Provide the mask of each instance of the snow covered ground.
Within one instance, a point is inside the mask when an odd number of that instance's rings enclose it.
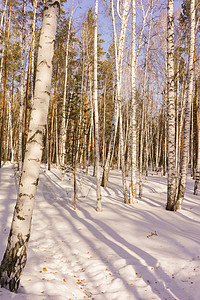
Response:
[[[90,169],[89,176],[80,171],[77,177],[78,192],[77,197],[77,210],[73,211],[73,178],[71,173],[66,174],[62,182],[60,171],[53,167],[52,172],[46,171],[42,166],[34,211],[31,237],[28,252],[28,261],[21,280],[21,285],[17,294],[13,294],[4,289],[0,288],[0,299],[24,299],[31,300],[44,299],[61,300],[65,299],[124,300],[129,300],[139,299],[143,300],[156,299],[200,300],[200,196],[193,196],[193,180],[188,177],[187,191],[182,211],[178,212],[170,212],[165,210],[166,200],[166,189],[167,178],[159,175],[150,175],[144,180],[143,199],[132,205],[124,205],[123,200],[121,178],[121,173],[116,170],[111,172],[108,188],[102,188],[103,212],[99,213],[95,212],[96,204],[95,180]],[[0,261],[5,250],[13,211],[16,199],[17,186],[13,166],[6,163],[0,171]]]

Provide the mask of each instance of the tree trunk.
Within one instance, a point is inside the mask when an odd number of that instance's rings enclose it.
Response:
[[[5,39],[6,23],[6,19],[7,19],[6,15],[8,0],[5,1],[4,9],[1,16],[0,33],[0,87],[1,85],[2,78],[3,66],[4,59],[5,43]]]
[[[175,202],[175,190],[176,192],[175,185],[175,106],[174,83],[174,0],[168,0],[168,5],[167,38],[167,98],[168,120],[168,180],[167,203],[166,210],[173,210]]]
[[[137,180],[136,176],[137,168],[137,128],[136,107],[136,5],[135,0],[132,0],[132,49],[131,56],[132,54],[131,61],[131,114],[130,118],[131,138],[131,146],[130,144],[131,150],[131,189],[130,194],[131,196],[129,202],[132,203],[137,199],[137,190],[136,186]]]
[[[22,60],[21,67],[21,84],[20,99],[20,103],[19,122],[19,134],[18,153],[18,162],[19,174],[21,175],[22,170],[23,156],[23,146],[24,148],[23,139],[23,113],[24,93],[24,87],[25,67],[25,28],[26,8],[26,0],[24,0],[23,3],[23,11],[22,30],[22,38],[21,57],[21,62]],[[25,109],[25,113],[27,113],[26,110],[26,108]],[[24,133],[25,131],[25,126],[24,128]],[[26,117],[25,120],[26,122]],[[26,107],[26,103],[25,106]]]
[[[97,27],[98,7],[98,0],[95,0],[95,16],[94,35],[94,93],[93,97],[94,101],[94,113],[95,119],[94,123],[95,129],[95,163],[96,171],[97,199],[97,210],[99,213],[102,209],[101,204],[101,197],[100,178],[100,167],[99,162],[100,164],[99,145],[99,125],[98,108],[97,89],[98,91],[97,74]]]
[[[196,124],[197,136],[197,159],[196,164],[195,177],[194,194],[194,195],[198,195],[198,191],[200,178],[200,123],[199,119],[200,109],[198,98],[198,84],[196,70],[196,60],[194,56],[194,64],[195,82],[195,95],[196,113],[196,118],[197,126]]]
[[[2,154],[3,150],[4,138],[5,120],[6,112],[6,106],[7,100],[6,102],[7,92],[7,77],[8,53],[10,34],[11,15],[11,11],[12,7],[10,2],[9,13],[8,27],[7,34],[6,48],[5,57],[5,62],[4,79],[3,86],[2,99],[1,114],[1,118],[0,137],[0,168],[1,166]]]
[[[180,177],[178,193],[177,199],[175,204],[174,209],[175,210],[181,209],[184,197],[187,179],[188,157],[189,152],[190,134],[190,127],[191,109],[191,105],[193,94],[193,68],[194,56],[195,34],[195,0],[191,0],[190,5],[190,14],[191,18],[190,25],[190,45],[189,56],[188,85],[186,103],[185,117],[184,128],[183,154],[182,156],[181,167],[181,177]]]
[[[54,45],[57,23],[57,18],[59,11],[59,1],[48,0],[46,3],[43,16],[43,21],[40,38],[38,55],[36,81],[34,97],[34,104],[32,112],[24,161],[22,175],[20,180],[19,191],[14,213],[6,251],[5,252],[0,268],[0,286],[9,288],[10,291],[16,292],[18,288],[21,276],[27,260],[27,249],[30,236],[30,231],[34,200],[37,189],[39,174],[42,152],[44,145],[44,140],[45,128],[47,120],[52,72],[52,61],[54,50]]]
[[[52,156],[53,141],[53,137],[54,123],[55,114],[56,98],[57,85],[58,69],[58,58],[57,60],[57,64],[55,78],[54,96],[53,98],[52,105],[51,120],[50,124],[49,141],[49,155],[48,166],[48,170],[51,170]]]

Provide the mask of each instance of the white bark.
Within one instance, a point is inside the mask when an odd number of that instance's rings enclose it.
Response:
[[[200,109],[198,104],[198,110],[199,112],[197,122],[198,120],[198,149],[197,160],[196,169],[195,178],[194,195],[198,195],[198,191],[200,178],[200,124],[199,119]]]
[[[168,119],[168,186],[167,199],[167,203],[166,210],[173,210],[174,205],[175,201],[175,106],[174,83],[174,0],[168,0],[168,6],[167,39],[167,97]]]
[[[184,130],[184,134],[183,151],[181,165],[181,175],[179,183],[179,187],[178,194],[174,208],[174,210],[178,210],[182,208],[187,179],[188,157],[189,153],[190,133],[190,128],[191,108],[191,104],[193,96],[193,75],[194,71],[193,67],[194,63],[194,56],[195,34],[195,0],[191,0],[190,5],[190,42],[189,59],[188,80],[188,85],[186,103],[185,115]]]
[[[105,183],[107,184],[109,169],[111,161],[111,157],[112,155],[113,149],[111,149],[111,145],[115,146],[114,145],[116,131],[117,127],[118,115],[118,106],[119,108],[119,113],[121,109],[121,94],[122,72],[122,68],[124,48],[125,39],[125,35],[127,27],[129,15],[130,0],[123,0],[123,10],[122,14],[118,9],[118,12],[121,22],[121,26],[120,35],[117,43],[117,37],[115,20],[114,9],[114,5],[113,0],[111,0],[112,17],[114,38],[115,52],[116,76],[117,92],[116,90],[117,95],[117,99],[115,99],[113,111],[113,115],[111,129],[111,135],[109,148],[105,167],[104,168],[104,172],[102,180],[103,185],[106,186]],[[128,203],[127,189],[126,184],[125,169],[125,165],[123,167],[123,163],[125,164],[124,155],[124,146],[122,130],[122,116],[119,123],[120,127],[119,129],[120,137],[120,145],[122,169],[122,179],[124,195],[124,203]],[[119,5],[119,0],[117,0],[117,5]],[[106,166],[107,168],[107,175],[106,172]]]
[[[97,210],[99,213],[102,209],[101,204],[101,197],[100,178],[100,168],[99,161],[100,163],[99,144],[99,124],[98,109],[98,105],[97,92],[98,88],[97,77],[97,27],[98,7],[98,0],[95,0],[95,15],[94,34],[94,88],[93,101],[94,105],[95,127],[95,159],[96,175],[96,179],[97,191],[96,189],[97,195]]]
[[[195,91],[196,109],[197,127],[197,138],[198,136],[197,145],[197,158],[195,174],[195,180],[194,191],[194,195],[198,195],[199,184],[200,178],[200,117],[199,119],[200,111],[200,105],[198,95],[198,89],[199,87],[196,72],[196,62],[194,62],[195,78]],[[194,59],[195,61],[195,56]]]
[[[57,23],[57,19],[59,11],[59,1],[47,0],[44,8],[43,21],[41,32],[39,45],[37,67],[33,109],[32,110],[29,130],[26,150],[22,173],[20,181],[18,197],[15,208],[10,232],[8,240],[7,248],[0,266],[0,285],[8,288],[12,291],[16,292],[18,288],[21,275],[27,259],[27,248],[30,235],[31,222],[33,209],[34,200],[37,189],[39,174],[42,152],[44,145],[43,144],[48,111],[52,72],[52,61],[54,50],[54,45]]]
[[[32,51],[31,66],[31,108],[32,110],[34,95],[34,72],[35,56],[35,30],[36,20],[37,4],[37,0],[34,0],[33,3],[33,25],[32,23],[33,37]]]
[[[144,128],[145,122],[145,114],[146,102],[145,104],[146,97],[145,93],[147,77],[148,65],[149,51],[151,34],[152,24],[153,6],[153,2],[152,0],[149,7],[150,9],[150,23],[149,28],[147,45],[145,61],[145,66],[143,83],[142,98],[142,107],[141,124],[140,143],[140,151],[139,158],[140,156],[139,171],[139,197],[141,200],[142,196],[142,182],[143,164],[143,157],[144,149],[143,143],[145,127]]]
[[[18,149],[18,166],[20,175],[21,175],[22,167],[22,161],[23,143],[22,139],[23,123],[23,111],[24,93],[24,86],[25,68],[25,27],[26,9],[26,0],[23,0],[23,7],[22,34],[22,38],[21,57],[21,83],[20,102],[19,123],[19,130]]]
[[[8,0],[6,0],[5,3],[3,12],[1,16],[0,33],[0,85],[1,87],[2,76],[4,56],[5,46],[5,38],[6,22],[6,13]]]
[[[137,196],[137,191],[136,184],[137,180],[136,176],[137,168],[137,128],[136,107],[136,5],[135,0],[132,0],[132,42],[131,63],[131,115],[130,119],[131,135],[131,189],[130,194],[131,196],[129,201],[132,203],[136,200]]]

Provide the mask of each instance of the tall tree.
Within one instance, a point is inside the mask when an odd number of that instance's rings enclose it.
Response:
[[[26,150],[22,173],[20,180],[18,197],[15,208],[6,250],[0,266],[0,286],[9,288],[10,291],[16,292],[18,288],[21,276],[27,260],[27,247],[30,236],[30,232],[33,208],[34,201],[37,189],[42,152],[44,145],[44,137],[48,111],[52,72],[52,61],[54,50],[54,43],[56,32],[58,12],[59,14],[60,1],[47,0],[44,8],[43,21],[41,31],[38,54],[36,79],[35,86],[34,101],[29,130]]]
[[[196,71],[196,59],[194,56],[194,64],[195,82],[195,99],[196,109],[197,129],[197,158],[195,176],[194,194],[194,195],[198,195],[199,184],[200,178],[200,117],[199,119],[200,112],[200,108],[198,94],[198,83]]]
[[[93,98],[94,104],[94,116],[95,136],[95,159],[96,175],[97,195],[97,211],[99,212],[102,210],[101,205],[101,197],[100,178],[100,167],[99,162],[100,164],[99,144],[99,125],[98,106],[98,101],[97,97],[98,93],[97,72],[97,27],[98,7],[98,0],[95,0],[95,15],[94,34],[94,94]]]
[[[168,184],[167,199],[167,203],[166,210],[173,210],[175,202],[175,105],[174,82],[174,0],[168,0],[167,28],[167,98],[168,120]]]
[[[23,0],[23,6],[22,25],[22,33],[21,37],[22,41],[21,54],[21,84],[20,103],[19,123],[19,134],[18,153],[18,157],[19,171],[21,174],[22,168],[22,163],[23,143],[23,113],[24,93],[24,87],[25,67],[25,30],[26,10],[26,0]]]
[[[175,210],[181,209],[184,197],[187,179],[188,159],[189,155],[190,135],[190,128],[191,108],[191,104],[193,97],[193,87],[194,65],[194,57],[195,35],[195,0],[191,0],[190,3],[190,43],[189,56],[188,77],[187,94],[185,112],[184,132],[183,149],[181,165],[181,174],[179,184],[178,193],[174,209]]]
[[[132,44],[131,71],[131,120],[130,118],[131,126],[131,184],[130,199],[130,203],[132,203],[136,200],[137,196],[136,182],[137,160],[137,129],[136,108],[136,1],[132,0]]]

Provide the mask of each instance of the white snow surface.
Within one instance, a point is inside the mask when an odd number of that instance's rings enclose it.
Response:
[[[34,210],[31,234],[28,251],[28,260],[21,279],[21,284],[17,294],[12,293],[0,287],[0,299],[55,300],[71,299],[118,300],[139,299],[144,300],[157,299],[200,300],[200,197],[193,195],[194,180],[189,176],[185,197],[182,210],[178,212],[166,211],[167,178],[150,173],[144,180],[143,187],[143,198],[132,205],[123,204],[123,197],[121,179],[121,172],[115,170],[111,171],[107,188],[101,188],[103,212],[96,212],[96,198],[95,179],[92,168],[87,175],[81,170],[77,170],[77,211],[73,210],[73,172],[66,172],[63,181],[60,169],[53,167],[51,172],[46,170],[42,165]],[[17,193],[17,181],[12,164],[6,163],[0,170],[0,259],[2,259],[6,246]]]

